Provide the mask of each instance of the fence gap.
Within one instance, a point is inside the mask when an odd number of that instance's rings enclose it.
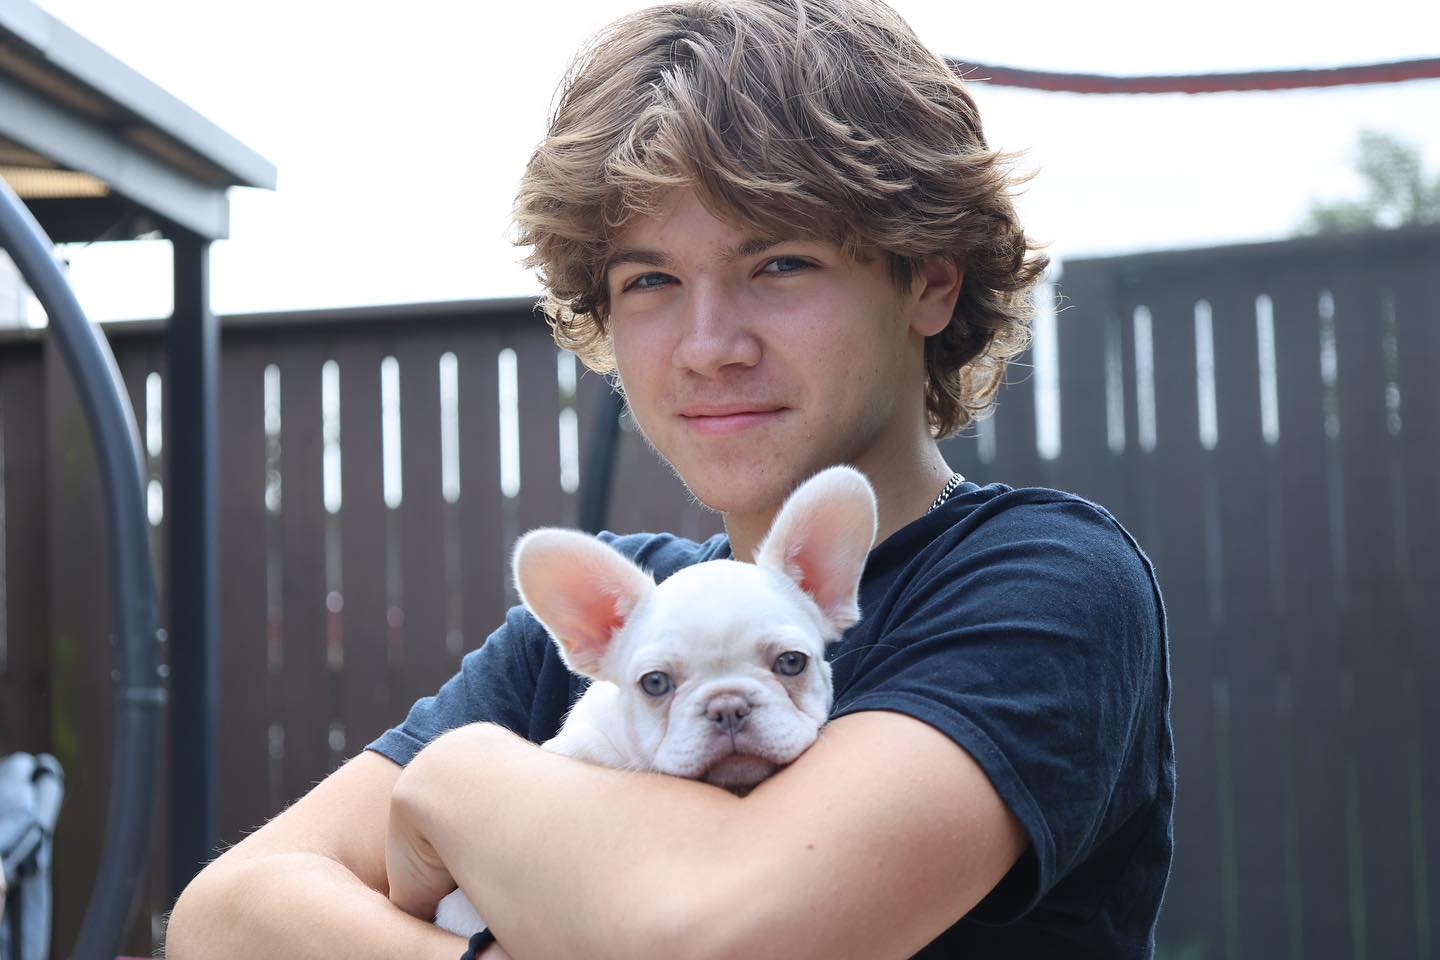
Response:
[[[461,493],[460,458],[459,454],[460,432],[458,372],[458,359],[452,351],[441,355],[438,368],[441,421],[441,490],[444,501],[451,504],[458,503]]]
[[[1218,422],[1215,381],[1215,357],[1212,307],[1207,300],[1198,300],[1194,306],[1194,324],[1196,347],[1196,371],[1198,410],[1198,432],[1202,447],[1207,450],[1214,450],[1218,442]]]
[[[163,522],[164,508],[163,465],[161,461],[163,450],[163,411],[162,407],[163,387],[161,375],[157,372],[150,372],[145,379],[145,409],[144,413],[148,479],[147,488],[147,510],[149,522],[152,527],[158,527]]]
[[[988,466],[994,464],[997,453],[997,428],[996,417],[992,414],[975,422],[976,449],[977,455],[981,463]]]
[[[500,439],[500,478],[501,492],[505,497],[513,499],[519,496],[521,485],[521,467],[520,460],[518,362],[516,351],[507,347],[500,350],[497,359],[499,435]]]
[[[1152,335],[1152,316],[1148,307],[1141,305],[1134,308],[1132,316],[1134,347],[1136,412],[1137,416],[1137,442],[1143,452],[1154,452],[1157,440],[1156,407],[1154,369],[1154,351]]]
[[[580,479],[579,421],[576,406],[577,360],[574,354],[563,350],[556,350],[556,369],[560,406],[558,418],[558,431],[560,466],[560,486],[565,493],[574,493],[578,490]]]
[[[1320,346],[1320,366],[1323,389],[1323,415],[1326,455],[1326,477],[1331,553],[1331,572],[1337,605],[1342,609],[1348,606],[1349,582],[1344,519],[1344,492],[1341,447],[1341,423],[1339,411],[1339,374],[1334,297],[1329,290],[1323,290],[1317,300]]]
[[[322,438],[322,495],[325,512],[325,624],[326,664],[332,674],[344,668],[344,590],[342,529],[339,514],[343,505],[340,384],[340,365],[332,359],[323,363],[321,372]]]
[[[278,519],[282,508],[281,419],[281,376],[279,367],[273,363],[264,368],[263,415],[266,459],[264,497],[267,518],[265,528],[267,639],[267,670],[273,676],[278,676],[283,668],[283,555]],[[275,757],[275,737],[272,729],[271,740],[271,759]],[[283,758],[283,741],[279,753]]]
[[[441,470],[443,562],[445,585],[445,649],[452,657],[461,654],[464,644],[464,602],[461,533],[460,404],[459,361],[455,353],[446,351],[439,359],[439,385],[441,426]]]
[[[1260,377],[1259,388],[1262,435],[1268,445],[1273,446],[1278,443],[1280,436],[1278,385],[1276,368],[1273,300],[1266,293],[1255,298],[1256,330]]]
[[[1107,445],[1113,455],[1123,454],[1126,442],[1124,399],[1123,349],[1118,319],[1114,314],[1107,314],[1104,325],[1105,347],[1105,384]]]
[[[1036,409],[1036,451],[1042,460],[1053,461],[1061,454],[1061,419],[1059,350],[1056,320],[1057,300],[1055,283],[1043,282],[1037,286],[1035,296],[1036,311],[1033,323],[1032,359]]]
[[[1406,574],[1410,564],[1409,523],[1407,515],[1407,488],[1402,455],[1402,397],[1399,370],[1399,346],[1394,293],[1384,289],[1380,299],[1381,336],[1385,383],[1384,387],[1387,439],[1387,468],[1392,508],[1391,514],[1393,553],[1396,575],[1409,591],[1410,578]]]
[[[398,509],[403,501],[400,377],[398,362],[394,356],[385,356],[381,363],[382,448],[383,463],[382,472],[384,501],[391,510]]]

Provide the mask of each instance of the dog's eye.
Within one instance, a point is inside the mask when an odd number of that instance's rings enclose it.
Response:
[[[646,694],[653,697],[663,696],[671,691],[672,683],[669,675],[661,671],[652,671],[642,676],[640,680],[640,685]]]
[[[796,676],[803,672],[809,659],[806,654],[794,650],[780,654],[777,658],[774,665],[774,671],[784,676]]]

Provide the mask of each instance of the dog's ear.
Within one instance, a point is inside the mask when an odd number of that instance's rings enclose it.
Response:
[[[654,587],[652,578],[620,554],[595,538],[575,531],[556,529],[539,529],[526,534],[517,543],[512,564],[519,596],[556,642],[563,660],[575,672],[595,677],[614,636]]]
[[[802,484],[791,494],[775,517],[771,529],[756,552],[756,563],[785,574],[815,601],[836,637],[846,628],[859,620],[858,588],[865,561],[877,533],[877,510],[874,492],[863,474],[853,468],[841,466],[824,470]]]

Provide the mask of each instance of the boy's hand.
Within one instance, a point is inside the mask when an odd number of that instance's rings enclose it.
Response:
[[[386,847],[386,869],[390,901],[409,914],[427,920],[433,919],[438,901],[456,888],[456,883],[419,825],[417,798],[405,789],[406,779],[402,772],[391,795],[390,814]]]

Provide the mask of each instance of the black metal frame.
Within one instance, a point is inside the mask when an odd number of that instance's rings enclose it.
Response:
[[[116,696],[115,758],[105,843],[93,894],[73,955],[84,960],[107,960],[117,954],[137,902],[148,854],[161,740],[161,719],[166,693],[160,674],[157,628],[157,596],[146,509],[144,458],[124,385],[109,345],[85,316],[62,271],[49,238],[9,185],[0,179],[0,246],[8,251],[19,272],[46,311],[52,331],[81,398],[98,456],[110,535],[110,560],[120,665]]]
[[[49,315],[51,328],[84,406],[99,459],[111,538],[110,555],[121,666],[116,698],[115,771],[100,871],[74,955],[83,958],[116,956],[137,904],[148,855],[162,741],[161,719],[167,694],[162,676],[157,595],[146,504],[145,458],[125,386],[106,340],[83,313],[59,266],[52,240],[6,183],[0,180],[0,241]],[[215,504],[219,330],[209,306],[208,241],[174,224],[164,225],[175,251],[175,307],[167,329],[169,438],[167,442],[171,634],[169,695],[174,697],[171,718],[171,820],[167,877],[171,902],[213,854],[217,844],[216,705],[218,701],[218,522]],[[593,532],[604,528],[620,432],[623,397],[612,389],[597,406],[580,505],[580,526]]]

